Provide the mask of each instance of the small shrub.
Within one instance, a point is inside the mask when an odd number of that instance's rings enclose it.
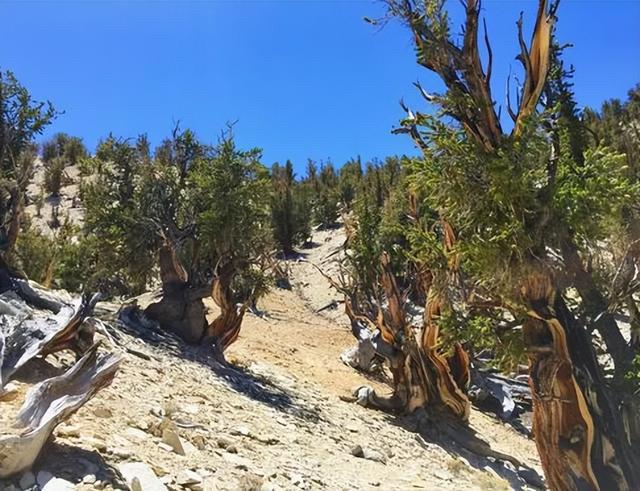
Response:
[[[42,189],[41,188],[37,196],[35,197],[34,202],[36,209],[36,215],[39,219],[41,216],[41,212],[44,205],[44,193]]]
[[[61,157],[57,157],[53,159],[46,165],[44,178],[45,190],[50,194],[54,196],[58,196],[63,183],[65,163]]]
[[[15,266],[25,274],[29,278],[37,282],[41,283],[46,279],[47,273],[50,269],[55,257],[55,243],[53,239],[29,227],[19,235],[16,245],[15,256]]]

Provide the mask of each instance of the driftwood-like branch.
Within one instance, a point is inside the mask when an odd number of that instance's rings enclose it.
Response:
[[[20,435],[0,435],[0,478],[8,477],[31,467],[37,458],[46,442],[58,424],[68,418],[99,391],[110,383],[114,376],[121,360],[117,355],[97,356],[98,344],[94,344],[75,365],[62,375],[46,380],[32,388],[27,395],[24,403],[18,414],[15,428],[20,431]]]
[[[7,316],[5,320],[0,327],[4,340],[4,349],[0,351],[0,388],[12,377],[14,373],[30,360],[39,355],[45,356],[66,349],[72,349],[79,358],[93,343],[93,329],[83,326],[83,321],[92,311],[99,298],[97,294],[92,296],[86,295],[79,299],[72,305],[61,304],[60,310],[53,318],[37,313],[30,315]]]
[[[525,68],[525,81],[521,95],[517,118],[513,134],[517,135],[522,131],[525,119],[534,112],[547,79],[550,61],[549,56],[551,44],[551,35],[556,5],[549,9],[546,0],[540,0],[539,6],[530,48],[528,50],[522,34],[522,16],[518,22],[519,41],[522,52],[519,57]]]

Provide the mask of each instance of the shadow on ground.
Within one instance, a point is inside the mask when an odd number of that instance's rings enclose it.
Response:
[[[308,403],[295,397],[282,383],[269,377],[254,373],[246,368],[233,365],[227,362],[216,352],[214,347],[207,344],[192,346],[185,343],[176,336],[162,330],[153,322],[148,320],[135,308],[125,307],[122,311],[118,323],[119,329],[136,338],[144,340],[148,344],[162,349],[176,356],[202,365],[212,370],[230,388],[250,399],[254,400],[280,411],[311,422],[319,422],[321,418],[319,410],[309,407]],[[126,346],[127,351],[137,356],[153,358],[153,356]],[[110,333],[117,338],[118,334],[116,329],[111,329]]]
[[[81,483],[85,476],[92,475],[99,481],[110,482],[114,489],[125,490],[129,489],[116,469],[107,463],[97,451],[90,451],[77,447],[50,441],[46,447],[46,451],[41,455],[32,471],[35,476],[42,471],[75,484]],[[0,480],[0,489],[17,484],[11,480]]]
[[[424,410],[418,410],[409,416],[398,416],[388,415],[388,422],[399,426],[406,430],[416,434],[416,439],[423,447],[427,448],[429,444],[437,445],[455,457],[462,457],[471,467],[485,471],[490,469],[503,479],[507,481],[512,489],[519,490],[534,488],[544,489],[544,479],[536,471],[509,455],[493,450],[487,442],[479,437],[472,428],[446,418],[429,414]]]
[[[32,358],[11,377],[18,381],[32,385],[39,383],[47,379],[61,375],[70,367],[60,366],[56,366],[43,358]]]

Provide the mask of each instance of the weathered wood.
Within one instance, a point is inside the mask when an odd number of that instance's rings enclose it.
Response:
[[[249,300],[238,307],[234,302],[230,285],[231,281],[231,277],[229,272],[222,272],[219,276],[214,279],[212,297],[214,301],[220,309],[220,313],[209,325],[207,331],[207,338],[215,342],[215,344],[220,353],[223,353],[231,344],[237,340],[244,315],[249,305]]]
[[[77,363],[63,374],[40,383],[30,390],[17,416],[15,427],[19,434],[0,435],[0,478],[6,478],[31,467],[38,457],[44,445],[58,424],[68,418],[99,391],[110,383],[116,372],[121,360],[117,355],[98,356],[98,344],[94,344]]]
[[[523,412],[531,409],[532,404],[529,387],[527,383],[507,378],[486,370],[475,368],[471,370],[471,381],[468,393],[474,405],[483,410],[492,412],[505,421],[511,421]]]
[[[437,412],[442,412],[462,421],[467,421],[470,413],[470,402],[453,377],[447,360],[437,349],[438,328],[437,321],[440,311],[439,300],[433,296],[429,299],[425,315],[424,325],[417,336],[414,327],[407,322],[405,301],[390,270],[389,257],[383,253],[381,283],[385,294],[386,304],[384,308],[379,307],[375,316],[369,313],[369,317],[359,314],[353,298],[345,295],[345,310],[351,321],[353,334],[359,335],[359,323],[372,324],[380,333],[376,345],[376,353],[388,361],[393,380],[393,394],[389,397],[381,397],[369,388],[358,388],[357,396],[359,404],[376,407],[382,410],[409,413],[419,408],[428,408]],[[459,345],[455,359],[458,364],[456,373],[461,383],[466,385],[468,378],[468,356],[462,354],[463,350]]]
[[[357,345],[344,351],[340,356],[341,361],[347,365],[358,370],[369,373],[379,371],[381,367],[380,362],[383,358],[379,355],[378,351],[380,334],[378,330],[370,331],[361,320],[356,319],[351,322],[352,328],[352,332],[357,340]]]
[[[33,286],[32,283],[27,280],[13,277],[11,280],[13,290],[26,302],[33,307],[50,311],[57,314],[65,304],[53,295],[47,291]]]
[[[547,480],[551,488],[561,490],[586,489],[606,489],[629,490],[640,489],[640,449],[632,428],[637,428],[638,414],[629,411],[604,378],[591,345],[590,335],[584,326],[580,325],[555,288],[551,278],[543,273],[530,276],[522,288],[523,297],[530,307],[530,318],[524,326],[524,333],[529,351],[530,365],[530,385],[533,398],[533,431]]]
[[[37,311],[31,312],[27,315],[6,316],[0,327],[4,340],[4,347],[3,354],[0,360],[0,385],[4,385],[25,363],[39,355],[45,356],[66,349],[72,349],[79,358],[93,343],[93,336],[94,330],[88,326],[83,326],[83,321],[91,312],[99,298],[97,294],[92,296],[86,295],[75,301],[73,305],[62,304],[57,314],[53,316]],[[6,292],[1,296],[7,298]]]
[[[194,295],[188,281],[188,276],[178,257],[175,246],[167,239],[159,252],[160,272],[162,284],[162,296],[160,300],[148,306],[145,310],[145,314],[159,323],[166,329],[176,334],[188,343],[197,344],[202,340],[207,326],[206,319],[206,312],[202,298],[209,295],[211,291],[209,287],[203,295]]]

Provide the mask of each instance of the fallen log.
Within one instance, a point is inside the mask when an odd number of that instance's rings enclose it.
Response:
[[[121,361],[120,356],[111,354],[98,356],[99,343],[95,343],[78,362],[62,375],[48,379],[36,385],[29,391],[19,412],[14,427],[20,433],[0,435],[0,478],[5,478],[30,468],[38,457],[44,445],[58,424],[68,418],[97,393],[101,389],[109,385],[115,374]]]
[[[71,305],[61,303],[57,313],[53,317],[47,312],[30,309],[28,305],[20,306],[24,309],[16,315],[2,315],[0,325],[0,334],[3,339],[3,348],[0,352],[0,387],[4,386],[16,372],[30,360],[39,355],[44,356],[66,349],[74,351],[79,359],[92,345],[95,329],[89,325],[84,325],[83,322],[92,311],[99,298],[99,293],[91,296],[85,294]],[[11,300],[11,293],[5,292],[0,295],[3,300]]]

